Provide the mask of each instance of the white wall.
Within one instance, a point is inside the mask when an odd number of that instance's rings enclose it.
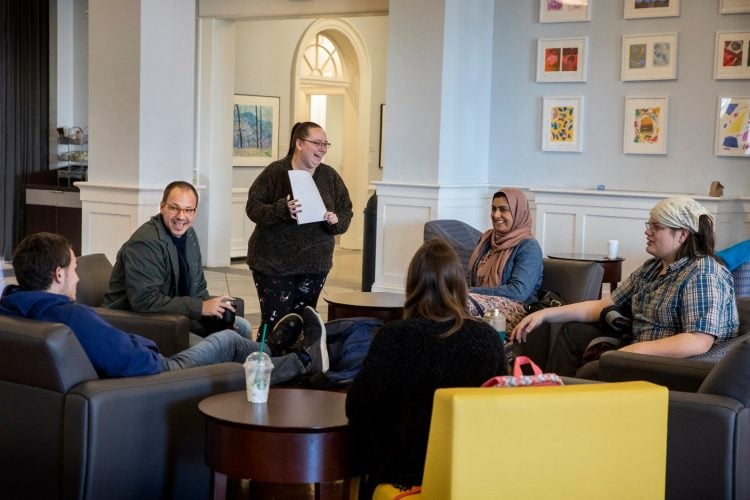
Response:
[[[279,157],[284,157],[288,148],[289,132],[293,123],[291,104],[293,59],[298,41],[314,19],[289,19],[269,20],[236,21],[236,68],[235,93],[242,94],[274,96],[280,96],[280,116]],[[380,104],[385,102],[386,44],[388,17],[384,16],[342,17],[353,25],[367,45],[372,69],[372,110],[371,143],[375,149],[372,153],[368,175],[370,180],[379,180],[383,172],[378,167],[379,122]],[[234,167],[233,186],[247,188],[264,167]]]
[[[746,96],[750,94],[750,85],[747,80],[713,80],[715,31],[747,30],[750,26],[750,14],[718,15],[718,0],[683,0],[679,17],[623,20],[623,1],[593,1],[591,22],[538,24],[539,1],[496,2],[490,164],[490,180],[496,184],[556,187],[590,188],[602,183],[609,189],[678,192],[707,194],[711,180],[720,180],[725,187],[725,195],[735,196],[750,193],[750,159],[713,156],[717,96]],[[678,80],[631,82],[620,82],[621,37],[625,34],[651,34],[678,32]],[[622,150],[624,96],[670,96],[668,155],[623,155]],[[584,149],[582,153],[541,152],[541,100],[543,96],[585,96]],[[588,81],[584,83],[535,83],[536,39],[540,38],[589,36]]]

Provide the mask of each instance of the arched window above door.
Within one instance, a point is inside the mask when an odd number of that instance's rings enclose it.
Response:
[[[308,80],[325,80],[346,81],[346,71],[339,51],[336,45],[331,38],[322,33],[318,33],[314,38],[311,44],[308,45],[303,52],[302,63],[300,69],[300,76]]]

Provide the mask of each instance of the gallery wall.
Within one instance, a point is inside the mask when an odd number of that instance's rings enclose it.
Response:
[[[719,180],[725,187],[724,195],[739,196],[750,194],[750,158],[714,156],[714,140],[718,96],[750,97],[750,80],[713,80],[715,35],[717,31],[750,31],[750,14],[719,15],[719,0],[682,0],[679,16],[644,19],[623,19],[623,1],[592,1],[591,21],[563,23],[539,23],[539,1],[529,0],[520,2],[496,2],[495,9],[492,116],[491,123],[490,182],[526,186],[590,188],[603,184],[607,189],[707,194],[711,180]],[[624,96],[669,96],[668,154],[664,155],[623,154]],[[677,80],[620,81],[622,35],[656,34],[678,32]],[[542,98],[546,96],[584,96],[583,150],[579,153],[541,151]],[[585,83],[536,83],[537,38],[584,37],[588,37],[588,75]]]

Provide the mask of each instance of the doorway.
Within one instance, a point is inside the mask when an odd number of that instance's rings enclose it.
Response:
[[[364,225],[362,216],[367,197],[370,143],[371,67],[368,53],[362,40],[355,28],[345,21],[338,19],[321,19],[312,23],[302,36],[296,50],[293,79],[294,85],[292,108],[293,122],[309,120],[322,116],[328,139],[334,146],[326,156],[325,162],[335,168],[341,175],[349,191],[353,204],[354,217],[348,231],[339,239],[341,248],[361,250],[362,246]]]

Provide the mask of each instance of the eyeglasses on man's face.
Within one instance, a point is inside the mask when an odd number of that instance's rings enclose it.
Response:
[[[316,141],[305,139],[301,139],[314,145],[319,148],[323,148],[327,149],[331,147],[331,143],[330,142]]]
[[[191,207],[183,208],[173,204],[167,203],[166,208],[167,212],[171,215],[177,215],[183,212],[188,216],[193,216],[196,212],[196,207]]]

